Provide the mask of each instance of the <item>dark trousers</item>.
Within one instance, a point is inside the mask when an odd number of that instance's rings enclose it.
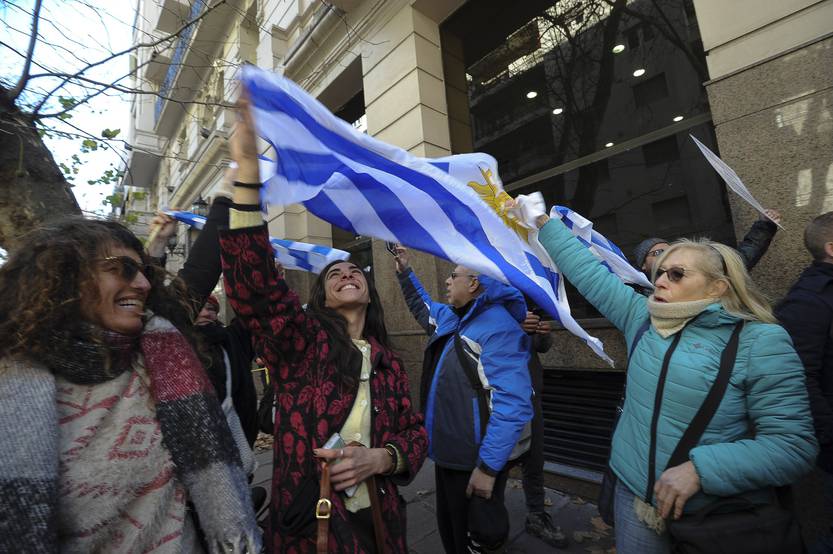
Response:
[[[444,468],[435,465],[436,493],[436,512],[438,529],[446,554],[455,554],[468,552],[468,505],[469,501],[466,495],[466,489],[472,472]],[[504,470],[498,474],[492,494],[503,503],[508,472]]]
[[[541,400],[543,389],[543,369],[537,355],[533,353],[529,366],[530,374],[534,391],[533,402],[533,417],[531,425],[531,438],[529,451],[519,460],[522,465],[522,481],[528,512],[545,512],[544,471],[544,456],[543,451],[544,425]]]

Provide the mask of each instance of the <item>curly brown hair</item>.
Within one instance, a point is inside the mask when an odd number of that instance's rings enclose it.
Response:
[[[0,357],[21,354],[41,359],[46,352],[71,351],[68,343],[80,337],[95,340],[91,326],[82,325],[81,291],[97,292],[94,259],[109,255],[108,249],[118,246],[133,250],[149,265],[150,259],[145,255],[142,242],[125,226],[113,221],[84,219],[79,217],[71,217],[29,233],[0,269]],[[186,298],[184,284],[176,278],[166,285],[166,272],[157,266],[147,277],[152,285],[146,306],[155,313],[169,320],[193,342],[190,330],[191,313]],[[85,302],[98,300],[85,297]]]

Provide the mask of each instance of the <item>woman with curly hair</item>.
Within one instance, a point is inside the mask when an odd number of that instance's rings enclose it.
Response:
[[[244,472],[220,406],[197,355],[180,329],[188,329],[189,317],[177,284],[165,287],[163,272],[147,265],[141,242],[123,225],[108,221],[72,219],[33,232],[0,270],[0,552],[198,552],[259,552],[260,542]]]
[[[260,211],[257,150],[249,114],[244,109],[236,133],[241,137],[234,155],[239,167],[230,219],[230,229],[220,234],[226,292],[236,312],[252,332],[256,354],[265,361],[275,386],[274,461],[270,525],[267,541],[274,552],[407,553],[404,502],[397,492],[397,485],[409,483],[419,470],[427,453],[427,434],[420,415],[411,406],[408,374],[388,343],[380,299],[372,283],[360,268],[350,262],[335,262],[324,268],[314,283],[306,311],[275,267],[268,232]],[[338,446],[323,448],[337,432],[344,442]]]

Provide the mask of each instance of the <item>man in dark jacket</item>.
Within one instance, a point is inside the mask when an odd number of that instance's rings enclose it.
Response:
[[[519,290],[458,265],[446,281],[448,304],[433,302],[401,255],[397,263],[400,284],[412,314],[431,337],[426,348],[421,387],[421,402],[429,438],[429,455],[435,463],[437,524],[443,545],[447,553],[478,552],[500,548],[508,533],[508,517],[503,501],[507,475],[507,463],[518,456],[517,443],[532,417],[532,388],[528,369],[530,340],[519,325],[526,317],[526,304]]]
[[[777,317],[791,336],[796,350],[804,365],[811,410],[820,451],[817,463],[823,473],[825,481],[825,512],[830,518],[833,513],[833,212],[828,212],[813,219],[806,227],[804,237],[805,246],[813,257],[813,263],[804,270],[776,310]],[[833,552],[833,527],[819,548],[810,552]]]

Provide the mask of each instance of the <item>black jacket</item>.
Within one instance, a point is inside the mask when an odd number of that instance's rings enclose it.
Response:
[[[213,364],[207,370],[220,400],[225,399],[225,371],[222,353],[217,347],[223,347],[228,354],[232,372],[232,401],[250,445],[254,443],[258,433],[257,416],[257,397],[251,370],[253,355],[251,336],[244,326],[234,322],[222,330],[196,327],[210,347]],[[213,202],[203,229],[192,245],[188,257],[178,275],[186,285],[190,302],[195,314],[199,312],[216,285],[222,273],[218,228],[228,226],[231,200],[218,196]],[[160,265],[164,266],[164,258]]]
[[[747,270],[751,271],[766,252],[778,228],[776,224],[768,220],[757,220],[753,224],[741,242],[738,243],[737,250],[744,260]]]
[[[820,445],[819,466],[833,473],[833,263],[815,262],[805,269],[776,310],[776,315],[791,336],[795,347],[805,367],[807,385],[816,434]]]

